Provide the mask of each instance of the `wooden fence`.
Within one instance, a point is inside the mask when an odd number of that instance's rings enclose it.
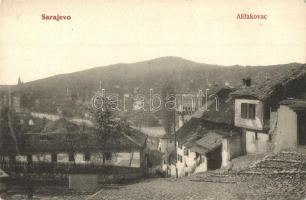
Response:
[[[35,162],[29,163],[25,161],[17,161],[13,162],[5,161],[0,161],[0,168],[4,170],[9,173],[38,173],[36,174],[42,173],[65,174],[126,174],[133,173],[133,174],[137,173],[141,174],[141,168],[128,167],[118,166],[114,166],[102,165],[91,163],[62,163],[54,162],[56,163],[48,162]]]

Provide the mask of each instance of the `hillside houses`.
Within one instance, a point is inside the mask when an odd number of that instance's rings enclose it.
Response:
[[[177,131],[177,162],[176,167],[178,172],[178,176],[188,175],[193,173],[202,172],[209,170],[217,169],[223,166],[226,166],[231,159],[243,154],[243,143],[241,133],[239,128],[234,127],[234,116],[233,101],[229,98],[228,94],[234,90],[229,88],[225,88],[220,90],[217,94],[219,97],[219,109],[215,111],[215,105],[211,104],[206,112],[199,118],[193,118]],[[173,170],[171,170],[171,174],[174,175]]]
[[[306,124],[305,115],[306,109],[305,105],[306,99],[306,66],[304,65],[296,69],[292,69],[286,73],[276,73],[264,82],[257,84],[252,84],[234,92],[230,95],[235,99],[235,126],[239,127],[243,130],[246,142],[246,153],[265,153],[270,151],[275,152],[288,148],[295,148],[306,144]]]
[[[217,105],[211,105],[208,110],[203,113],[202,117],[198,118],[193,118],[182,126],[177,132],[177,160],[176,165],[173,165],[173,170],[177,170],[179,176],[189,175],[189,174],[228,166],[231,159],[244,154],[254,154],[275,153],[285,149],[305,149],[306,139],[306,66],[303,65],[298,68],[291,69],[284,72],[277,73],[270,77],[264,82],[257,82],[257,80],[245,79],[243,87],[236,89],[222,89],[217,93],[218,99]],[[175,173],[170,172],[175,177]]]

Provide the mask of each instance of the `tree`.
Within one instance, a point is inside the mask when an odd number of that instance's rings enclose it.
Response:
[[[113,112],[111,103],[105,98],[103,98],[102,101],[103,103],[100,109],[95,110],[95,116],[97,131],[97,137],[99,142],[102,146],[102,149],[106,147],[108,142],[113,139],[115,140],[122,134],[129,134],[130,130],[130,129],[129,125],[126,120],[123,120],[115,117],[114,112]],[[103,164],[105,164],[106,157],[108,152],[103,151],[102,153],[103,157]]]
[[[7,106],[3,106],[0,111],[0,137],[1,149],[0,149],[2,153],[14,155],[18,153],[19,149],[20,139],[20,134],[17,134],[21,132],[21,130],[20,121],[16,113]]]
[[[169,101],[173,101],[175,97],[175,90],[173,86],[173,82],[170,80],[164,84],[164,85],[161,91],[162,99],[162,123],[165,130],[166,134],[171,134],[172,132],[174,121],[174,116],[175,110],[173,109],[168,108],[175,106]]]

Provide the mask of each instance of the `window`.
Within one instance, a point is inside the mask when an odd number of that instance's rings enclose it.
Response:
[[[184,156],[189,156],[189,151],[186,147],[184,150]]]
[[[254,104],[242,103],[241,106],[241,118],[246,119],[255,119],[256,109],[256,105]]]
[[[178,143],[178,148],[182,149],[182,144]]]
[[[182,160],[183,160],[181,155],[178,155],[178,162],[179,160],[182,164]]]
[[[69,153],[69,161],[73,161],[74,162],[75,161],[74,154],[75,153]]]
[[[52,163],[57,162],[57,154],[56,153],[52,153],[51,156],[51,162],[54,162]]]
[[[85,152],[84,155],[84,161],[90,161],[91,156],[89,152]]]

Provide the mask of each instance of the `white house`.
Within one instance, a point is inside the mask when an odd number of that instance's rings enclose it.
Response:
[[[264,82],[257,82],[254,80],[254,84],[246,85],[242,88],[232,93],[231,95],[235,100],[235,126],[240,127],[243,131],[243,135],[246,145],[246,153],[255,153],[278,152],[283,149],[293,148],[297,148],[302,145],[306,145],[306,65],[301,65],[300,67],[292,68],[285,73],[276,73]]]
[[[194,173],[203,172],[227,166],[230,160],[244,153],[244,146],[240,129],[234,126],[234,101],[229,98],[229,93],[234,90],[229,88],[225,88],[220,90],[217,94],[219,98],[217,110],[215,109],[217,105],[211,104],[206,112],[204,112],[200,118],[193,118],[182,126],[177,133],[178,142],[177,143],[177,159],[176,166],[179,176],[185,176]]]

